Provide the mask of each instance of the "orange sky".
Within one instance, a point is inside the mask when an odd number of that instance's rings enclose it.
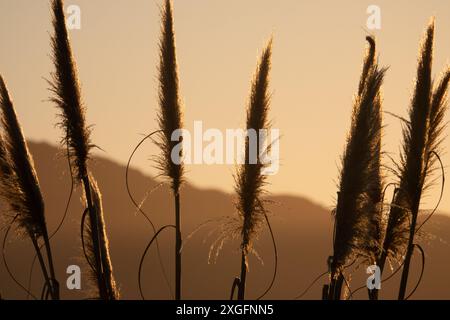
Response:
[[[257,54],[269,36],[274,34],[274,50],[271,88],[273,93],[271,116],[275,127],[281,129],[281,169],[278,175],[270,178],[270,191],[304,195],[326,206],[333,206],[340,159],[350,121],[352,98],[357,86],[365,43],[366,8],[373,3],[381,7],[382,29],[376,32],[381,64],[390,66],[384,86],[384,109],[405,116],[414,79],[419,40],[430,16],[435,15],[437,25],[434,72],[437,76],[450,59],[450,2],[441,0],[425,1],[300,1],[236,0],[218,1],[196,0],[174,0],[175,22],[182,97],[185,109],[185,124],[191,130],[194,121],[201,120],[206,128],[237,128],[243,126],[251,76],[255,68]],[[157,90],[156,69],[158,58],[159,12],[157,0],[72,0],[65,3],[79,5],[82,13],[82,29],[70,32],[80,72],[89,123],[94,124],[93,141],[105,150],[107,156],[124,163],[142,134],[156,129]],[[0,71],[7,81],[26,134],[29,138],[57,143],[61,134],[55,127],[55,107],[45,100],[49,95],[44,77],[48,78],[51,70],[49,36],[51,30],[48,0],[0,0]],[[203,166],[188,166],[187,178],[196,185],[232,191],[234,166]],[[398,120],[386,115],[384,149],[397,159],[401,138],[401,128]],[[156,173],[148,158],[157,150],[149,144],[137,156],[135,164],[147,173]],[[423,208],[432,208],[438,196],[436,187],[424,201]],[[440,209],[450,212],[450,198],[447,191]],[[445,164],[450,164],[450,158],[447,153],[443,158]]]

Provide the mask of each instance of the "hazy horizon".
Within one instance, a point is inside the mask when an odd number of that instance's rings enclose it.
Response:
[[[272,1],[235,1],[219,2],[174,0],[174,13],[181,92],[187,129],[192,129],[194,121],[201,120],[206,128],[243,128],[251,77],[255,68],[257,55],[269,37],[274,35],[273,70],[271,79],[273,127],[281,129],[281,166],[279,174],[269,179],[269,190],[274,193],[304,196],[326,207],[334,204],[340,161],[349,127],[353,95],[356,91],[365,47],[367,7],[373,3],[381,7],[382,29],[376,32],[380,64],[390,67],[383,87],[384,110],[406,116],[415,75],[419,42],[430,16],[436,15],[435,57],[433,72],[436,78],[450,59],[450,3],[436,0],[425,3],[421,1],[342,1],[338,3],[323,1],[285,1],[282,6]],[[124,164],[143,134],[156,129],[158,40],[160,30],[159,1],[134,0],[132,7],[128,0],[66,1],[66,6],[75,4],[81,7],[82,29],[70,31],[87,109],[87,122],[94,125],[92,141],[106,151],[98,153]],[[50,60],[50,8],[47,0],[2,0],[0,4],[0,38],[3,44],[0,54],[0,72],[7,82],[27,138],[56,144],[60,141],[61,131],[55,127],[57,110],[53,104],[44,100],[49,97],[46,80],[53,69]],[[232,192],[234,165],[188,166],[187,179],[196,186]],[[384,150],[397,159],[401,142],[401,125],[398,119],[385,115]],[[154,164],[148,160],[158,150],[148,142],[137,156],[133,164],[147,174],[155,174]],[[434,207],[440,189],[438,184],[428,194],[423,204],[424,209]],[[450,198],[444,196],[439,211],[450,212]],[[449,167],[448,146],[442,162]]]

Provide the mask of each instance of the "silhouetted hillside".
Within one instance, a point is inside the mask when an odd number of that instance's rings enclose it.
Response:
[[[234,277],[238,275],[240,266],[239,241],[226,242],[215,263],[207,263],[211,244],[219,237],[220,217],[234,215],[233,196],[219,191],[198,189],[188,184],[182,190],[183,233],[185,237],[203,223],[210,220],[184,244],[183,296],[187,299],[228,299]],[[269,206],[272,213],[271,220],[279,251],[279,264],[278,277],[273,289],[267,298],[282,299],[292,299],[306,288],[315,277],[326,270],[326,260],[331,251],[332,219],[329,210],[300,197],[273,195]],[[151,227],[135,209],[127,195],[125,185],[125,168],[107,159],[96,158],[92,167],[103,195],[105,213],[115,275],[124,299],[138,299],[137,271],[141,254],[153,234]],[[446,274],[450,260],[450,248],[448,244],[450,232],[450,217],[437,214],[426,227],[426,232],[421,241],[427,253],[425,274],[421,286],[413,298],[450,299],[450,277]],[[46,203],[49,230],[54,230],[62,217],[70,189],[70,177],[64,153],[49,145],[40,143],[31,143],[30,147],[35,161]],[[87,278],[83,276],[83,289],[80,293],[65,290],[65,271],[68,265],[77,264],[86,269],[81,253],[79,220],[82,213],[79,187],[73,196],[68,215],[62,228],[52,240],[58,275],[63,289],[62,297],[67,299],[84,298],[88,296]],[[273,250],[268,231],[264,229],[255,247],[265,264],[252,257],[248,283],[248,298],[255,297],[262,293],[270,281],[273,269]],[[160,299],[171,298],[158,263],[155,247],[147,255],[143,277],[144,291],[147,299]],[[173,221],[172,199],[167,188],[163,186],[149,195],[143,207],[158,228]],[[29,242],[11,237],[7,247],[7,258],[10,266],[19,281],[26,285],[32,258]],[[133,169],[130,174],[131,190],[140,201],[149,190],[156,186],[158,182]],[[160,238],[160,247],[167,274],[172,283],[173,269],[173,235],[170,230]],[[2,263],[0,267],[0,291],[5,299],[25,298],[26,294],[18,288],[8,276]],[[399,279],[394,279],[383,285],[383,298],[395,298]],[[361,267],[355,270],[351,285],[353,289],[365,283],[365,269]],[[327,280],[323,277],[303,298],[320,299],[322,284]],[[40,292],[41,275],[35,267],[33,292]],[[410,287],[418,277],[419,259],[414,259]],[[362,290],[354,298],[366,298],[366,291]]]

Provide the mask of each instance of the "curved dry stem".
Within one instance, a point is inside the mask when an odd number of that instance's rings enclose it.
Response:
[[[34,295],[17,280],[10,269],[8,263],[7,264],[6,251],[6,244],[10,230],[11,230],[13,224],[17,219],[19,215],[17,214],[7,228],[3,239],[2,248],[2,257],[4,264],[4,266],[9,276],[16,284],[18,286],[30,296],[37,301],[37,297]]]
[[[416,285],[409,295],[404,299],[407,300],[415,293],[415,292],[418,288],[422,280],[425,269],[425,253],[422,247],[418,244],[414,244],[415,247],[420,251],[422,259],[422,267],[420,275],[418,281]]]
[[[443,197],[443,194],[445,186],[445,172],[443,164],[439,155],[434,151],[433,151],[429,153],[432,154],[436,155],[435,156],[438,160],[440,164],[442,175],[441,189],[439,198],[437,203],[433,210],[428,216],[421,224],[417,229],[416,228],[415,234],[417,234],[419,230],[423,227],[426,222],[428,222],[437,210],[440,204]]]
[[[71,185],[69,195],[64,212],[63,216],[60,222],[56,228],[51,234],[49,237],[49,241],[58,233],[65,221],[68,214],[70,203],[73,195],[74,189],[74,181],[71,163],[70,160],[70,151],[68,146],[66,144],[67,152],[67,158],[69,169],[71,181]],[[30,269],[28,283],[28,291],[31,291],[32,280],[33,272],[35,264],[37,258],[37,254],[35,253]],[[44,245],[45,244],[41,244],[39,248],[39,252],[41,250]],[[27,300],[29,299],[29,295],[27,295]]]
[[[397,119],[402,121],[404,124],[409,125],[410,125],[410,121],[409,121],[403,117],[400,116],[394,113],[387,111],[385,111],[383,112]]]
[[[278,268],[278,252],[276,243],[272,227],[271,226],[270,222],[267,215],[265,211],[263,211],[264,216],[268,226],[272,241],[274,252],[274,270],[270,285],[268,287],[263,294],[256,299],[256,300],[260,300],[261,299],[271,290],[276,279]]]
[[[382,196],[381,200],[382,199],[383,204],[386,202],[384,202],[386,191],[387,193],[387,189],[391,186],[395,186],[393,187],[398,188],[398,184],[394,182],[391,182],[387,184],[386,185],[383,190]],[[389,204],[390,206],[390,203]]]
[[[402,269],[404,262],[405,261],[403,261],[394,272],[389,275],[386,279],[381,280],[381,283],[384,283],[388,281],[392,278]],[[351,297],[357,292],[368,287],[365,285],[360,287],[359,287],[353,291],[350,291],[350,297]]]
[[[297,300],[301,298],[311,289],[314,284],[324,276],[328,274],[328,270],[322,273],[314,279],[310,285],[300,294],[293,299],[293,300]]]
[[[46,300],[46,297],[49,291],[48,289],[48,285],[49,284],[45,283],[42,289],[40,297],[41,300]]]
[[[230,301],[232,301],[235,294],[236,290],[240,285],[240,278],[236,277],[233,282],[231,290],[230,299]]]
[[[145,141],[151,138],[155,135],[162,132],[162,130],[157,130],[145,136],[138,144],[134,149],[129,158],[127,163],[125,180],[127,192],[130,199],[133,204],[136,208],[139,213],[141,213],[151,226],[154,233],[156,233],[156,228],[154,224],[148,216],[142,209],[133,196],[130,189],[129,184],[129,171],[131,164],[131,162],[135,154]],[[173,294],[168,278],[165,268],[162,261],[161,252],[158,240],[156,240],[157,252],[158,258],[163,275],[171,296],[173,298]]]
[[[157,240],[158,235],[163,231],[168,228],[172,228],[176,229],[177,228],[173,225],[166,225],[158,230],[151,239],[149,243],[144,251],[144,253],[142,254],[139,266],[138,276],[138,280],[139,290],[142,300],[145,300],[145,298],[143,294],[141,282],[141,278],[142,266],[145,259],[145,257],[148,251],[155,240]]]

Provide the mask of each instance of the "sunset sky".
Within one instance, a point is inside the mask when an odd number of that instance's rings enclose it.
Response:
[[[374,4],[381,8],[381,30],[375,31],[381,65],[390,66],[384,86],[384,110],[406,117],[416,69],[419,42],[430,17],[436,16],[434,75],[438,76],[450,59],[450,2],[441,0],[416,1],[300,1],[236,0],[218,1],[196,0],[174,0],[174,12],[181,94],[184,108],[186,128],[192,129],[194,121],[203,121],[205,128],[231,129],[243,127],[251,77],[255,69],[257,56],[268,38],[274,36],[273,67],[271,81],[273,126],[281,130],[281,172],[269,179],[271,192],[302,195],[328,207],[334,204],[340,159],[349,127],[353,95],[357,87],[365,46],[367,7]],[[81,8],[82,29],[71,31],[72,44],[79,69],[88,122],[94,125],[93,142],[105,151],[99,154],[124,163],[143,134],[156,130],[158,42],[159,34],[159,0],[70,0],[65,5],[75,4]],[[26,135],[30,139],[57,144],[62,132],[56,127],[56,107],[46,100],[49,96],[46,80],[52,70],[49,40],[51,29],[50,8],[47,0],[0,0],[0,72],[7,82]],[[187,168],[187,180],[198,186],[232,191],[234,165],[192,165]],[[401,141],[401,126],[398,119],[385,115],[384,150],[397,159]],[[134,164],[146,173],[157,174],[149,158],[158,150],[148,142],[138,154]],[[437,184],[423,201],[423,209],[432,208],[437,200],[439,188]],[[447,190],[440,208],[450,214],[450,195]],[[446,153],[441,159],[448,168],[450,162],[448,139],[445,144]]]

